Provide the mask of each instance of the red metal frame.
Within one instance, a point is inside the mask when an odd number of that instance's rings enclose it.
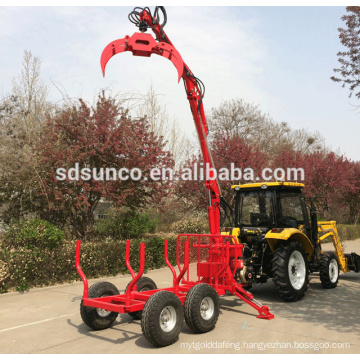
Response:
[[[84,284],[83,303],[86,306],[100,308],[108,311],[112,311],[120,313],[127,313],[142,310],[150,296],[156,292],[163,290],[174,292],[184,304],[186,294],[192,286],[186,285],[180,287],[180,281],[187,269],[188,261],[186,262],[184,267],[177,277],[175,270],[168,260],[167,247],[168,249],[168,242],[166,239],[164,246],[165,250],[164,253],[165,259],[169,267],[173,274],[173,282],[174,286],[167,288],[137,292],[134,288],[137,282],[143,274],[145,262],[145,243],[140,243],[140,268],[138,274],[136,275],[131,266],[129,261],[130,255],[130,240],[127,240],[126,249],[126,258],[125,256],[126,265],[132,277],[132,279],[125,293],[120,295],[110,296],[98,298],[88,298],[88,281],[80,266],[80,255],[81,241],[78,239],[76,249],[76,268]],[[185,256],[188,260],[188,254],[189,250],[188,243],[185,247]]]
[[[130,240],[127,240],[126,249],[126,265],[133,279],[124,294],[97,298],[88,298],[88,281],[80,266],[80,253],[81,241],[77,240],[76,253],[76,268],[84,284],[83,301],[84,306],[99,308],[120,313],[127,313],[142,310],[147,300],[156,292],[163,290],[173,292],[180,300],[184,304],[187,293],[193,286],[199,283],[207,283],[214,287],[219,295],[224,295],[227,291],[239,297],[258,311],[258,318],[269,319],[274,318],[267,307],[257,302],[251,293],[246,292],[241,285],[234,280],[235,272],[243,267],[243,262],[239,259],[242,255],[242,245],[237,243],[235,238],[227,235],[197,234],[180,234],[177,238],[177,265],[180,273],[176,276],[176,271],[168,259],[168,239],[164,243],[164,258],[173,275],[173,287],[144,291],[140,292],[136,291],[136,283],[144,273],[145,257],[145,243],[140,243],[140,269],[136,275],[130,264]],[[196,279],[191,280],[189,268],[190,262],[190,256],[194,252],[198,256],[192,258],[192,262],[196,269]],[[203,239],[209,239],[205,243]],[[205,253],[200,251],[205,249]]]

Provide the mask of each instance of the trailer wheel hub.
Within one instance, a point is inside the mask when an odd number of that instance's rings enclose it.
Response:
[[[98,308],[96,308],[96,312],[97,312],[99,316],[105,318],[111,314],[111,311],[108,311],[104,309]],[[102,295],[104,296],[100,296],[103,297],[109,296],[107,295]]]
[[[205,297],[202,301],[200,305],[200,310],[201,316],[204,320],[208,320],[213,316],[214,312],[214,304],[213,300],[209,297]]]
[[[176,321],[176,312],[173,306],[167,306],[161,311],[160,316],[160,328],[165,332],[170,332],[175,327]]]
[[[106,317],[112,312],[103,309],[97,308],[96,309],[96,310],[99,316],[102,317]]]

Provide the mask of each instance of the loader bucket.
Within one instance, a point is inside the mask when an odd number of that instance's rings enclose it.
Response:
[[[353,252],[350,254],[345,254],[346,257],[348,261],[348,265],[349,269],[358,273],[359,271],[360,273],[360,256]]]
[[[134,33],[131,37],[127,35],[125,38],[116,40],[108,44],[103,51],[101,57],[101,61],[100,61],[103,74],[105,77],[105,67],[112,56],[127,51],[131,51],[134,56],[139,56],[150,57],[153,53],[169,59],[173,63],[177,70],[178,74],[178,83],[180,80],[184,70],[184,63],[180,54],[172,45],[164,42],[157,42],[150,34],[140,33]]]

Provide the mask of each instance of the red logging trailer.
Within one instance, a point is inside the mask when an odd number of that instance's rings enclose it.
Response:
[[[88,282],[80,266],[80,241],[78,241],[76,251],[76,268],[84,283],[84,291],[80,309],[83,321],[91,328],[97,330],[108,328],[115,320],[119,313],[129,313],[134,319],[141,319],[141,326],[145,338],[155,346],[166,346],[175,342],[179,335],[184,317],[187,324],[194,332],[203,333],[210,331],[215,327],[219,314],[219,296],[228,292],[239,297],[258,311],[258,318],[270,319],[274,317],[269,311],[268,307],[261,304],[254,299],[252,294],[245,290],[246,283],[238,283],[239,274],[246,269],[242,258],[243,246],[234,236],[220,234],[220,206],[225,206],[217,179],[213,180],[212,170],[209,174],[205,174],[205,183],[209,193],[208,217],[210,234],[182,234],[177,237],[177,262],[178,276],[168,257],[168,243],[165,239],[164,250],[165,261],[173,274],[173,286],[169,288],[157,289],[156,284],[150,279],[142,276],[145,264],[145,244],[140,244],[140,269],[136,276],[129,263],[130,243],[128,239],[126,250],[126,265],[133,278],[128,285],[124,294],[120,295],[118,289],[110,282],[97,282],[88,289]],[[119,53],[130,51],[136,56],[150,57],[153,53],[169,59],[177,69],[179,79],[183,79],[187,96],[196,128],[205,165],[209,170],[215,168],[207,141],[208,127],[203,106],[204,85],[191,71],[169,39],[163,29],[167,20],[165,8],[156,6],[153,17],[148,7],[134,9],[129,15],[129,19],[138,27],[141,32],[114,41],[106,46],[101,56],[101,67],[104,73],[106,65],[110,58]],[[144,33],[148,28],[152,29],[156,38]],[[162,12],[163,21],[160,25],[160,11]]]
[[[113,284],[106,282],[97,282],[88,289],[88,282],[80,266],[80,241],[77,242],[76,257],[76,268],[84,283],[84,290],[81,305],[81,315],[84,323],[96,331],[110,327],[119,313],[128,313],[136,319],[141,319],[141,325],[143,333],[146,339],[155,346],[166,346],[175,342],[178,338],[182,325],[184,316],[187,325],[196,333],[204,333],[210,331],[214,328],[219,316],[219,295],[224,295],[228,292],[239,297],[258,311],[258,318],[270,319],[274,317],[269,311],[268,307],[261,304],[254,299],[252,294],[244,290],[242,286],[235,281],[235,273],[244,266],[242,258],[242,245],[235,242],[232,236],[197,234],[182,234],[177,237],[177,261],[178,275],[168,258],[168,240],[164,244],[164,258],[173,275],[173,287],[157,289],[155,283],[147,277],[142,277],[145,263],[145,243],[140,244],[140,268],[137,276],[129,263],[130,249],[130,239],[126,245],[126,265],[132,277],[132,281],[128,285],[124,294],[120,295],[118,290]]]

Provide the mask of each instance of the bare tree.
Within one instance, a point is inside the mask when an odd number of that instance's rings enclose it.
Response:
[[[166,141],[165,149],[171,153],[175,162],[175,166],[177,169],[182,162],[189,157],[189,152],[193,150],[193,145],[181,128],[176,118],[170,119],[166,106],[160,99],[160,95],[156,93],[152,83],[144,97],[144,101],[138,105],[136,115],[139,117],[146,118],[150,125],[151,131],[155,133],[158,137],[162,137]]]
[[[25,208],[31,207],[32,197],[32,187],[29,185],[32,178],[37,176],[39,166],[34,147],[34,140],[39,136],[41,128],[45,121],[46,112],[50,110],[50,106],[46,99],[48,91],[47,87],[42,80],[40,76],[41,62],[39,58],[33,56],[30,51],[25,50],[20,74],[13,78],[12,89],[11,95],[4,97],[0,102],[0,204],[7,204],[7,213],[6,220],[10,220],[13,217],[19,217],[23,212]],[[40,177],[37,181],[41,182]]]
[[[175,163],[175,168],[179,169],[180,165],[194,154],[199,147],[197,139],[194,141],[186,135],[182,129],[180,128],[179,123],[180,123],[177,118],[172,118],[171,123],[170,130],[168,134],[165,138],[167,141],[166,149],[172,153]]]
[[[32,55],[31,51],[25,50],[20,74],[13,78],[12,87],[12,94],[17,97],[20,106],[23,112],[24,117],[30,116],[34,118],[38,121],[42,121],[42,116],[47,105],[48,88],[40,77],[41,65],[41,60],[37,57]]]
[[[295,129],[290,132],[289,136],[291,144],[293,149],[303,154],[307,154],[311,153],[315,151],[326,152],[330,151],[326,145],[324,137],[317,131],[313,132],[314,133],[310,132],[306,129]]]
[[[257,130],[258,126],[266,120],[266,116],[261,113],[257,106],[246,102],[242,99],[232,99],[221,103],[217,108],[212,108],[208,116],[209,127],[211,130],[210,136],[219,132],[226,134],[226,136],[231,137],[237,136],[248,140]]]
[[[312,133],[305,129],[292,130],[286,122],[279,123],[275,121],[267,114],[261,112],[258,105],[251,104],[242,99],[231,99],[233,100],[223,102],[216,108],[212,108],[208,115],[208,119],[210,132],[210,139],[212,139],[220,133],[228,138],[237,137],[244,139],[247,143],[252,145],[264,153],[271,156],[279,153],[287,149],[298,151],[302,153],[309,153],[315,151],[326,151],[325,142],[322,136],[317,132]]]
[[[159,99],[160,95],[156,93],[152,83],[151,84],[146,94],[145,94],[143,102],[139,104],[137,112],[138,117],[146,118],[150,126],[151,131],[159,136],[163,136],[168,133],[170,127],[170,123],[168,115],[166,109],[166,105],[162,104]]]
[[[346,23],[346,28],[338,28],[341,44],[345,47],[345,51],[339,51],[337,54],[340,67],[333,69],[337,76],[332,76],[331,80],[342,83],[342,87],[348,86],[350,91],[349,96],[350,98],[355,91],[355,96],[360,100],[360,91],[358,91],[360,84],[360,10],[360,6],[347,6],[346,11],[350,14],[344,15],[341,19]]]

